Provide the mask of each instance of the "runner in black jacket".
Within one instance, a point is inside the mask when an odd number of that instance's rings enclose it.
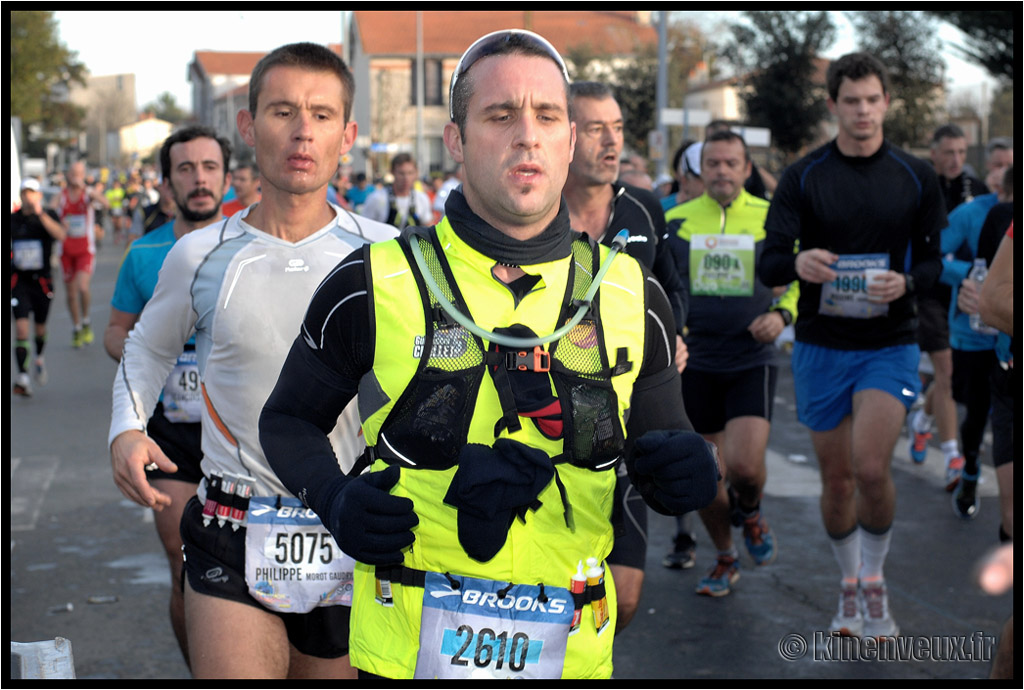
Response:
[[[676,364],[680,372],[685,364],[685,348],[681,336],[685,317],[686,291],[679,277],[667,240],[664,214],[659,201],[652,192],[617,182],[624,141],[622,112],[609,87],[598,82],[576,82],[571,85],[572,117],[576,127],[576,147],[563,193],[569,211],[572,228],[608,246],[620,230],[626,229],[630,232],[626,251],[652,272],[667,294],[676,322]],[[621,472],[617,482],[614,521],[616,525],[615,546],[608,559],[615,580],[618,603],[617,630],[622,630],[632,618],[638,604],[643,581],[646,556],[646,508],[625,474]],[[693,429],[683,411],[683,429]]]

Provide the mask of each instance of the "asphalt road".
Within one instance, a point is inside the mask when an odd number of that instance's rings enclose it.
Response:
[[[745,561],[732,595],[718,599],[696,596],[693,588],[714,557],[704,529],[698,525],[698,566],[688,571],[663,569],[660,558],[670,549],[674,520],[651,513],[646,586],[636,619],[616,640],[615,679],[691,678],[962,679],[987,677],[995,638],[1014,604],[1012,595],[986,596],[973,584],[972,570],[997,540],[998,510],[994,473],[985,465],[979,518],[968,523],[954,516],[942,484],[941,453],[933,447],[925,464],[912,465],[901,442],[892,464],[898,493],[897,516],[886,570],[892,611],[913,659],[871,658],[870,650],[832,649],[821,635],[836,609],[839,573],[819,519],[819,476],[806,431],[795,420],[791,375],[782,354],[763,508],[780,544],[777,561],[758,570]],[[76,675],[81,679],[185,679],[190,677],[175,644],[166,612],[169,578],[150,512],[124,499],[112,483],[106,441],[114,365],[99,343],[74,351],[63,286],[59,286],[50,319],[50,338],[46,353],[51,382],[29,398],[10,397],[10,481],[9,622],[11,641],[28,642],[64,637],[71,641]],[[109,302],[122,250],[108,243],[100,249],[94,284],[92,319],[99,336],[109,317]]]

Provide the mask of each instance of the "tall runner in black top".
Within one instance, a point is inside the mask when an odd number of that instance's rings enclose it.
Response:
[[[915,291],[934,285],[941,270],[939,239],[946,220],[936,175],[928,164],[886,143],[882,126],[890,102],[885,65],[872,56],[854,52],[831,63],[827,75],[830,108],[838,123],[838,137],[788,168],[774,196],[766,222],[766,245],[758,273],[763,283],[776,286],[800,278],[799,315],[792,361],[799,420],[809,427],[821,470],[823,521],[842,573],[839,609],[830,629],[843,634],[879,637],[899,634],[890,612],[883,572],[895,511],[895,490],[889,465],[904,419],[918,392]]]

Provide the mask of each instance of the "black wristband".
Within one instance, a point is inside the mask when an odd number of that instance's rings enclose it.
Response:
[[[793,321],[793,316],[791,312],[787,309],[783,308],[779,308],[774,310],[782,316],[785,326],[791,325]]]

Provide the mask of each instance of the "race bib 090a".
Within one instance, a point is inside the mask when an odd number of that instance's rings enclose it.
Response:
[[[692,235],[690,243],[690,260],[691,294],[706,296],[731,296],[748,297],[753,295],[755,275],[755,243],[753,235],[716,235]]]

